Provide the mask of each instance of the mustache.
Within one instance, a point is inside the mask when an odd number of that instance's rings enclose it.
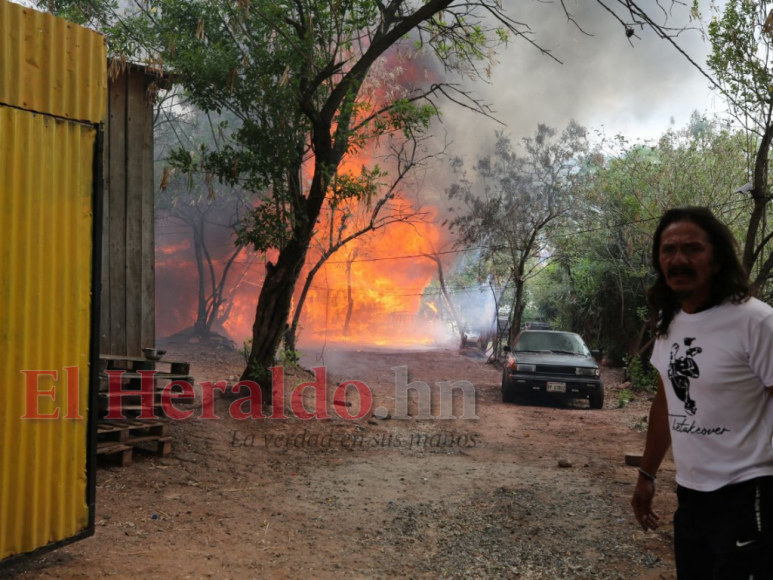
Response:
[[[668,269],[667,275],[669,278],[674,276],[683,275],[695,278],[696,274],[694,269],[689,266],[684,265],[682,266],[674,266]]]

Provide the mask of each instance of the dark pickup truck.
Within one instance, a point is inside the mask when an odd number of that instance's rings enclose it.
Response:
[[[597,354],[590,351],[580,336],[574,333],[557,331],[525,330],[518,335],[513,349],[505,347],[507,355],[502,382],[502,396],[504,402],[515,402],[518,396],[543,395],[550,397],[588,399],[591,409],[603,409],[604,395],[604,387],[600,377],[599,365],[594,358]]]

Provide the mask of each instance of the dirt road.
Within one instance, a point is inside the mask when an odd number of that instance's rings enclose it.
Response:
[[[637,428],[650,405],[645,397],[617,410],[618,372],[604,369],[608,407],[594,412],[584,402],[573,405],[514,405],[501,403],[499,370],[451,350],[412,352],[336,350],[328,345],[323,360],[310,351],[302,362],[306,367],[326,365],[330,392],[343,380],[363,380],[374,392],[374,405],[394,409],[394,367],[407,366],[411,379],[426,382],[468,380],[476,386],[478,420],[378,420],[369,415],[358,421],[326,420],[237,421],[225,415],[231,400],[218,400],[219,420],[191,420],[173,426],[174,454],[170,459],[139,459],[129,468],[101,468],[98,475],[97,536],[28,562],[9,571],[11,576],[30,577],[262,578],[417,577],[592,578],[647,579],[674,578],[670,522],[675,504],[672,462],[664,463],[657,506],[665,523],[657,533],[644,533],[636,526],[628,504],[636,470],[623,464],[624,451],[643,449],[644,434]],[[225,379],[240,372],[239,355],[231,351],[206,352],[188,344],[167,356],[192,362],[197,381]],[[298,370],[285,380],[288,387],[312,378]],[[560,459],[571,461],[571,468],[557,467]]]

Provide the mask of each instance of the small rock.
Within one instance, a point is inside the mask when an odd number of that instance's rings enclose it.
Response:
[[[367,422],[368,424],[373,425],[378,425],[378,421],[377,421],[374,419],[369,419]]]
[[[566,459],[560,459],[558,462],[558,466],[562,468],[571,468],[572,466],[572,462]]]
[[[625,453],[625,464],[629,466],[640,467],[642,459],[642,455],[638,453]]]
[[[632,384],[628,381],[625,382],[620,385],[621,390],[622,389],[630,389],[631,385]]]
[[[378,419],[384,420],[388,420],[392,418],[388,411],[384,407],[380,407],[374,411],[374,416]]]

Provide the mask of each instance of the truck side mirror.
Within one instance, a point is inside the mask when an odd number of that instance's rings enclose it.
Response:
[[[601,357],[601,351],[599,350],[591,350],[591,354],[594,359],[600,359]]]

